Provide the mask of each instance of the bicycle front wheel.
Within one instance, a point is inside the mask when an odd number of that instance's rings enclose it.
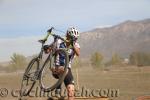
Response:
[[[26,69],[24,74],[23,77],[21,85],[20,96],[23,97],[21,96],[25,96],[29,95],[29,94],[33,88],[36,82],[36,73],[39,68],[39,62],[38,58],[35,58],[31,60],[27,68]]]
[[[42,70],[40,80],[41,87],[44,91],[48,92],[53,90],[59,85],[62,83],[68,71],[68,67],[69,59],[67,51],[64,49],[58,49],[55,53],[50,55],[46,61]],[[56,63],[55,65],[56,62],[55,62],[58,56],[59,55],[63,55],[63,65],[60,66],[63,68],[63,73],[62,71],[61,75],[57,76],[57,78],[52,75],[53,74],[52,69],[56,67]]]

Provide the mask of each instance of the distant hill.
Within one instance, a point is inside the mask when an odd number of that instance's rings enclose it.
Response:
[[[146,20],[137,21],[133,21],[129,20],[114,26],[105,28],[97,28],[87,32],[81,33],[80,39],[81,51],[81,57],[85,58],[86,57],[90,56],[92,52],[98,51],[104,54],[106,58],[110,58],[112,54],[116,53],[123,57],[128,57],[130,53],[135,51],[150,52],[150,19],[144,19]]]
[[[97,28],[90,31],[85,32],[81,33],[80,39],[79,40],[81,48],[81,58],[89,58],[93,52],[98,51],[102,53],[105,57],[107,59],[109,58],[115,53],[119,54],[120,56],[125,58],[129,56],[131,53],[135,51],[150,52],[150,19],[144,19],[146,20],[134,21],[129,20],[114,26],[103,28]],[[9,64],[9,62],[0,62],[1,67],[2,66],[5,66]],[[26,58],[29,62],[34,55],[32,57],[32,55]]]

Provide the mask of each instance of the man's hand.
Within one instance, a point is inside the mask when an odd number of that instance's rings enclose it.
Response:
[[[55,67],[51,69],[54,75],[55,74],[59,74],[57,75],[62,74],[64,73],[64,67],[62,66],[58,66],[60,67]]]
[[[73,36],[72,35],[70,42],[71,40],[71,44],[73,47],[77,39]]]

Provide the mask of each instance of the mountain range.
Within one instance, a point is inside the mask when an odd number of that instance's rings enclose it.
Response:
[[[96,28],[90,31],[85,32],[81,33],[79,41],[81,48],[81,58],[86,58],[90,57],[92,53],[97,52],[99,52],[104,55],[105,58],[110,58],[113,54],[117,54],[124,58],[129,57],[129,55],[133,52],[150,52],[150,19],[146,19],[144,20],[136,21],[132,21],[130,20],[126,21],[114,26],[103,28]]]

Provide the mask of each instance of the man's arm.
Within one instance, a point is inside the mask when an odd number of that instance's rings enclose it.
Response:
[[[79,56],[80,54],[80,48],[75,45],[73,45],[74,50],[76,55]]]

